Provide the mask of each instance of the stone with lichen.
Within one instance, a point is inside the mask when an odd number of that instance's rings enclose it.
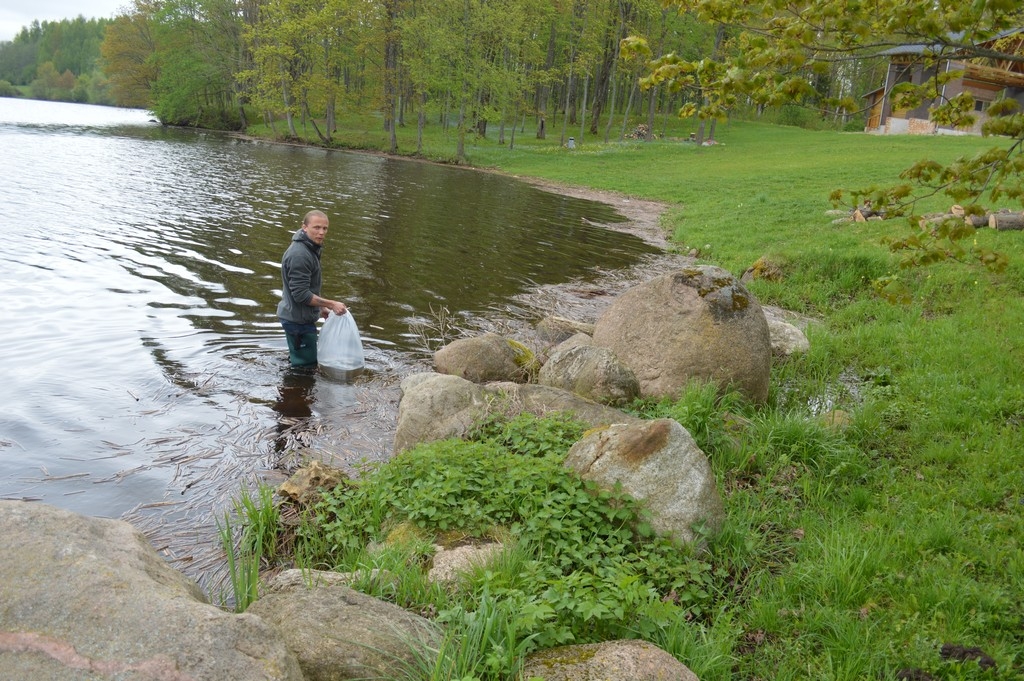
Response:
[[[595,323],[593,344],[608,348],[636,374],[644,397],[676,397],[691,380],[714,381],[722,390],[732,387],[757,404],[767,399],[771,358],[771,346],[767,319],[757,299],[728,271],[714,266],[694,266],[655,278],[632,288],[616,298]]]

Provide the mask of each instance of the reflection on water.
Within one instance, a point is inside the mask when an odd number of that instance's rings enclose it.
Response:
[[[277,436],[275,440],[275,451],[283,455],[293,444],[292,435],[296,427],[304,425],[314,414],[314,405],[319,412],[336,413],[361,404],[355,382],[363,373],[362,369],[348,371],[328,368],[311,369],[288,366],[281,373],[282,378],[277,399],[273,404],[273,409],[278,415]]]
[[[273,408],[279,414],[278,429],[278,436],[275,440],[275,451],[279,453],[286,451],[288,443],[285,434],[299,422],[313,416],[312,405],[313,395],[316,379],[316,371],[290,367],[282,373],[282,382],[279,389],[278,400],[274,403]]]
[[[0,99],[0,140],[5,170],[0,176],[0,220],[5,246],[0,253],[0,292],[4,318],[0,344],[5,396],[0,423],[0,498],[35,499],[94,515],[151,519],[161,525],[197,527],[226,507],[241,481],[317,452],[349,465],[388,457],[400,376],[425,365],[409,324],[421,322],[442,306],[468,327],[528,289],[629,266],[654,249],[633,237],[594,225],[623,219],[605,205],[550,194],[497,175],[364,155],[240,141],[224,135],[162,128],[143,111]],[[279,259],[307,209],[324,208],[332,221],[323,255],[325,295],[347,302],[359,317],[368,370],[357,377],[304,376],[290,372],[275,310],[280,288]]]

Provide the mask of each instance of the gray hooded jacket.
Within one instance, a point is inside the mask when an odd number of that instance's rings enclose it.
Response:
[[[278,318],[298,324],[314,324],[320,316],[319,308],[308,304],[314,295],[320,295],[322,284],[322,274],[320,261],[321,247],[310,240],[303,230],[299,229],[294,234],[291,241],[282,258],[282,298],[277,309]]]

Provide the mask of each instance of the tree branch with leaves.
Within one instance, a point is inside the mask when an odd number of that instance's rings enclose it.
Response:
[[[876,0],[868,3],[858,0],[671,0],[671,4],[701,21],[726,26],[727,42],[714,55],[688,58],[673,53],[650,62],[650,71],[641,83],[646,87],[661,86],[694,93],[679,114],[722,119],[741,101],[766,106],[813,103],[822,114],[859,109],[851,94],[824,97],[814,89],[814,76],[842,62],[872,59],[893,48],[906,48],[907,68],[918,67],[928,76],[919,82],[888,85],[896,107],[910,107],[932,102],[927,113],[935,124],[964,129],[976,123],[975,99],[969,90],[944,98],[942,86],[965,72],[948,66],[978,64],[1024,76],[1024,6],[1005,0]],[[997,271],[1008,264],[1004,255],[973,245],[972,216],[982,215],[995,206],[1024,205],[1024,115],[1015,96],[1024,102],[1024,86],[989,105],[980,132],[994,139],[995,146],[974,156],[958,158],[948,164],[929,159],[904,170],[898,179],[867,188],[835,190],[830,199],[854,208],[866,202],[888,218],[905,216],[916,231],[910,237],[888,239],[891,250],[904,252],[903,266],[912,267],[946,260],[975,261]],[[937,224],[919,219],[917,208],[935,195],[944,195],[963,207],[963,216],[953,216]],[[630,37],[623,42],[623,54],[650,55],[645,38]]]

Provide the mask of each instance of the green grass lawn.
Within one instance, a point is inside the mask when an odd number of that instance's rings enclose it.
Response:
[[[620,192],[669,204],[663,225],[679,248],[699,247],[702,259],[738,274],[763,256],[780,265],[781,281],[754,281],[749,288],[763,302],[799,311],[820,320],[808,330],[811,352],[774,366],[770,404],[760,409],[737,406],[749,428],[705,443],[729,511],[725,530],[709,542],[709,564],[714,568],[713,605],[662,643],[703,679],[896,679],[901,670],[917,670],[935,679],[1024,679],[1024,264],[1024,233],[978,230],[976,243],[1008,254],[1010,265],[998,274],[973,263],[946,263],[904,271],[880,239],[910,233],[906,220],[833,224],[830,192],[895,182],[901,169],[927,156],[944,162],[992,146],[994,141],[971,137],[880,137],[857,133],[815,132],[741,121],[718,124],[715,147],[683,142],[693,123],[671,120],[666,141],[602,143],[577,134],[575,151],[519,130],[513,151],[491,139],[473,139],[466,149],[471,164],[512,174]],[[897,274],[912,296],[909,304],[895,305],[877,296],[872,281]],[[367,124],[337,133],[348,145],[380,149],[384,136]],[[729,414],[720,404],[684,426],[726,433]],[[454,139],[431,128],[426,150],[434,159],[452,156]],[[980,649],[994,661],[993,665],[942,655],[944,643]],[[833,406],[848,413],[851,425],[838,432],[821,427],[820,414]],[[399,137],[402,152],[415,149],[415,129],[405,128]],[[952,202],[938,197],[920,210],[944,210]]]

